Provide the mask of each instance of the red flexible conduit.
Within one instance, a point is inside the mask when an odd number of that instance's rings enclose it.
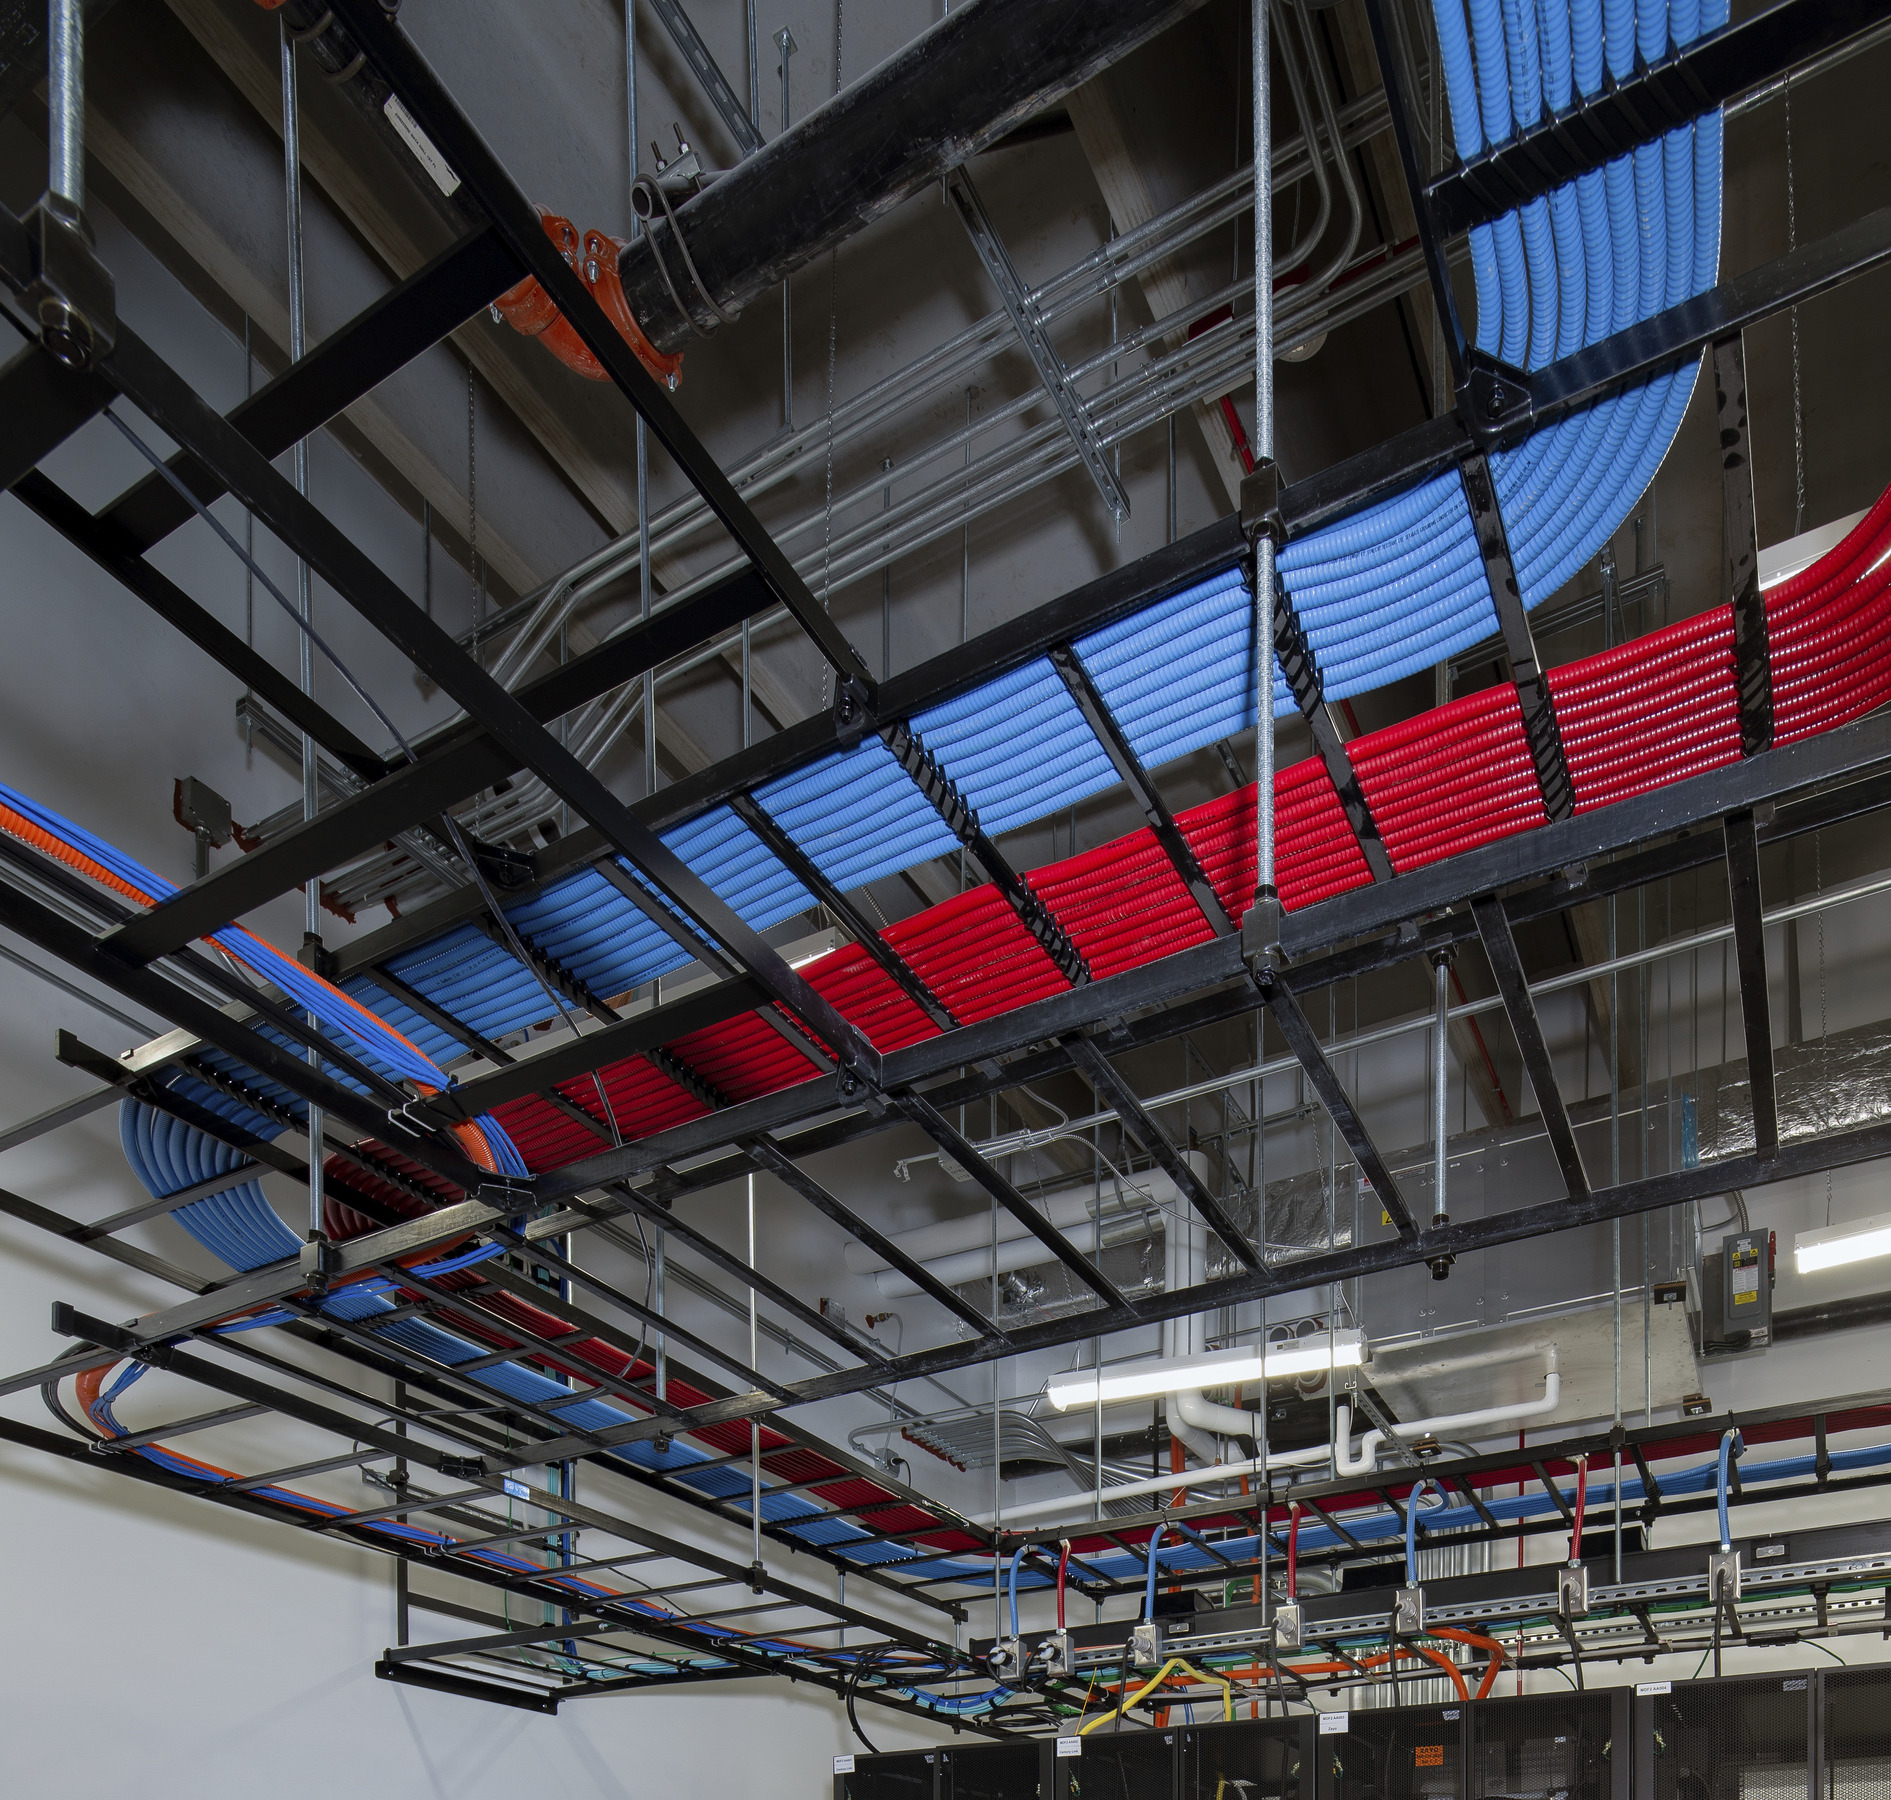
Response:
[[[1740,754],[1731,608],[1725,605],[1548,674],[1578,812],[1586,812],[1737,760]],[[1513,687],[1502,684],[1357,739],[1345,746],[1397,871],[1406,872],[1546,824]],[[1851,721],[1891,698],[1891,489],[1837,548],[1767,594],[1775,744],[1785,744]],[[1030,873],[1028,881],[1101,979],[1206,941],[1210,929],[1148,830],[1141,830]],[[1065,979],[993,888],[983,885],[889,927],[882,935],[964,1023],[993,1016],[1063,990]],[[1278,887],[1289,911],[1371,883],[1370,873],[1323,763],[1314,756],[1277,773]],[[748,1098],[811,1079],[819,1072],[778,1035],[744,1018],[668,1046],[732,1097]],[[806,966],[801,973],[885,1051],[936,1035],[936,1028],[854,944]],[[1253,786],[1178,813],[1178,823],[1231,917],[1244,913],[1255,885]],[[641,1057],[604,1073],[617,1126],[628,1140],[695,1116],[698,1104]],[[534,1171],[595,1152],[596,1139],[542,1101],[528,1099],[495,1109]],[[589,1080],[569,1085],[569,1098],[595,1113]]]

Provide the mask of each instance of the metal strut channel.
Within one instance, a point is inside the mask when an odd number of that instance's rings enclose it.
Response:
[[[1753,757],[1772,747],[1773,719],[1767,615],[1759,580],[1755,504],[1743,334],[1736,333],[1714,342],[1713,361],[1722,463],[1723,515],[1726,585],[1733,609],[1735,664],[1742,756]]]
[[[1276,578],[1274,641],[1276,655],[1374,882],[1391,881],[1395,873],[1363,788],[1324,703],[1323,680],[1293,608],[1290,596]]]
[[[1177,876],[1190,891],[1206,920],[1218,935],[1231,934],[1235,928],[1213,886],[1122,727],[1113,714],[1073,645],[1062,645],[1049,651],[1049,660],[1078,709],[1132,794]]]
[[[37,469],[21,478],[12,488],[15,496],[163,619],[362,779],[375,783],[388,773],[387,764],[358,736],[141,555],[137,540],[106,516],[96,517]]]
[[[764,147],[756,124],[750,118],[678,0],[648,0],[654,12],[694,75],[744,157],[752,155]],[[638,147],[632,146],[633,159]]]
[[[1130,515],[1129,501],[1091,422],[1085,403],[1076,391],[1021,278],[966,169],[960,165],[945,180],[948,195],[1078,455],[1108,507],[1119,520]]]
[[[232,409],[227,417],[254,446],[273,458],[305,438],[454,331],[519,280],[523,271],[491,227],[478,228],[448,247],[316,344],[301,358]],[[153,470],[104,509],[98,519],[122,530],[142,553],[197,516],[186,500]],[[198,499],[210,504],[226,491],[216,475],[184,451],[169,459],[168,467]]]
[[[524,759],[488,730],[462,723],[414,746],[419,760],[391,771],[362,746],[374,766],[358,765],[346,742],[324,734],[323,715],[311,726],[306,702],[299,708],[279,691],[280,677],[275,688],[253,684],[302,727],[370,780],[367,787],[193,882],[150,912],[140,932],[171,947],[186,943],[383,843],[390,836],[518,773]],[[577,659],[520,687],[512,694],[519,706],[540,722],[551,720],[692,648],[703,636],[732,627],[767,605],[767,592],[750,571],[690,602],[658,610]],[[140,558],[121,568],[87,543],[80,544],[167,617],[171,614],[142,586],[150,566]],[[245,669],[186,626],[181,626],[241,677]],[[484,906],[477,888],[469,884],[466,918]],[[658,923],[673,934],[679,927],[664,908]],[[613,847],[598,834],[607,874]],[[641,893],[631,897],[642,906],[651,898]]]
[[[995,1354],[1004,1354],[1005,1334],[921,1264],[847,1206],[790,1158],[771,1136],[761,1134],[741,1140],[742,1147],[776,1178],[897,1270],[993,1347]]]
[[[1384,0],[1364,1],[1402,170],[1413,209],[1427,272],[1429,292],[1443,331],[1453,392],[1461,390],[1466,377],[1466,338],[1449,269],[1445,240],[1452,234],[1439,224],[1437,207],[1422,175],[1408,102],[1398,71],[1399,65],[1393,42],[1394,27],[1386,14]]]
[[[902,719],[879,733],[891,753],[1042,948],[1074,988],[1092,979],[1087,963],[1058,920],[985,835],[974,810],[907,722]]]
[[[983,1190],[1016,1218],[1064,1265],[1114,1312],[1129,1314],[1129,1300],[984,1157],[926,1097],[910,1091],[890,1096],[894,1106],[927,1133]],[[1095,1314],[1084,1314],[1085,1318],[1095,1325]]]
[[[1545,811],[1551,822],[1571,817],[1574,810],[1573,791],[1548,686],[1538,659],[1524,607],[1487,457],[1480,450],[1467,457],[1461,465],[1462,481],[1522,713],[1523,725]]]
[[[1516,432],[1537,430],[1623,389],[1678,367],[1720,338],[1800,304],[1875,269],[1891,257],[1891,206],[1867,214],[1826,236],[1629,327],[1528,375],[1527,406],[1511,420]],[[1446,413],[1282,489],[1281,509],[1291,537],[1297,537],[1453,466],[1472,444],[1471,431],[1457,413]]]
[[[1754,815],[1750,810],[1730,814],[1724,822],[1727,867],[1755,1135],[1755,1155],[1763,1162],[1777,1157],[1780,1149],[1759,862]]]

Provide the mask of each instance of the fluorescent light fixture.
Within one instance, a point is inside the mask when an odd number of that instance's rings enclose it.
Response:
[[[1365,1359],[1364,1339],[1358,1331],[1341,1331],[1333,1341],[1324,1334],[1266,1346],[1255,1344],[1191,1357],[1137,1362],[1112,1371],[1078,1370],[1053,1376],[1045,1388],[1046,1398],[1059,1413],[1077,1407],[1184,1391],[1359,1365]]]
[[[1885,1255],[1891,1254],[1891,1212],[1848,1221],[1841,1224],[1799,1233],[1795,1236],[1794,1251],[1797,1273],[1805,1274]]]

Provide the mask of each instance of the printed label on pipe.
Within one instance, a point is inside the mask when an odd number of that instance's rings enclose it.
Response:
[[[384,106],[384,116],[412,152],[426,173],[445,196],[452,196],[461,184],[459,177],[397,96],[390,95]]]

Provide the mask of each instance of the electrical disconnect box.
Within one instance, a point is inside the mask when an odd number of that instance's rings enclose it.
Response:
[[[1771,1342],[1776,1253],[1775,1235],[1764,1230],[1727,1234],[1719,1251],[1703,1255],[1698,1279],[1690,1272],[1690,1301],[1700,1353],[1704,1356],[1728,1355],[1765,1349]]]
[[[1724,1315],[1730,1335],[1743,1330],[1749,1333],[1749,1343],[1757,1349],[1771,1341],[1772,1260],[1770,1234],[1750,1232],[1730,1235],[1723,1239]]]

